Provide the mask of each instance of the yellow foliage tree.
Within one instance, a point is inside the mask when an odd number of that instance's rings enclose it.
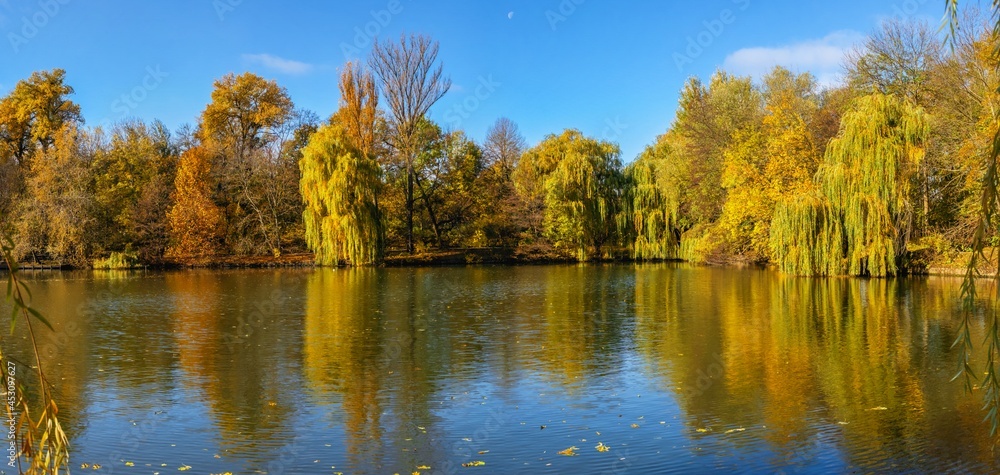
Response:
[[[211,154],[203,147],[194,147],[181,156],[175,181],[175,202],[168,214],[172,243],[167,253],[167,257],[205,257],[214,254],[217,250],[223,227],[223,219],[222,210],[212,201]]]
[[[765,114],[759,126],[742,130],[736,134],[733,145],[724,152],[724,164],[722,185],[729,191],[718,224],[729,243],[731,252],[756,261],[764,261],[770,258],[769,246],[770,224],[777,203],[792,196],[804,193],[812,187],[812,178],[819,164],[819,154],[806,120],[817,110],[814,79],[807,73],[796,75],[781,67],[776,67],[764,80]]]
[[[325,265],[337,265],[347,260],[353,265],[364,265],[380,262],[384,251],[384,232],[379,215],[376,198],[381,183],[380,168],[375,161],[359,151],[353,144],[347,132],[337,123],[322,126],[313,136],[303,152],[300,169],[302,173],[300,188],[306,206],[303,213],[307,245],[316,253],[316,262]]]

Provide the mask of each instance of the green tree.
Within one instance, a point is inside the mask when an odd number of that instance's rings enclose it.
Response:
[[[625,174],[630,184],[628,198],[625,203],[626,213],[623,218],[625,237],[630,240],[634,258],[645,260],[668,259],[677,257],[679,242],[679,226],[676,206],[671,206],[671,198],[665,191],[665,173],[659,160],[654,157],[657,149],[649,146],[637,160],[626,168]]]
[[[586,137],[578,131],[570,129],[559,135],[549,135],[537,146],[524,153],[518,168],[521,184],[521,192],[531,196],[543,197],[545,207],[543,224],[544,234],[556,247],[576,251],[578,259],[587,260],[590,255],[602,256],[606,245],[614,244],[618,234],[617,220],[622,208],[625,179],[620,158],[620,150],[615,144]]]
[[[97,252],[122,252],[129,248],[135,248],[146,262],[154,262],[161,258],[166,246],[166,216],[170,193],[176,172],[177,158],[170,140],[170,133],[162,123],[156,122],[148,125],[138,121],[127,121],[116,125],[110,132],[109,141],[97,149],[91,167],[98,233]]]
[[[896,97],[877,93],[859,98],[843,119],[840,134],[828,146],[824,162],[817,174],[817,190],[779,203],[771,227],[771,246],[773,254],[784,273],[802,275],[860,275],[883,276],[895,274],[912,226],[913,213],[910,191],[910,177],[918,172],[929,130],[929,121],[922,109]]]

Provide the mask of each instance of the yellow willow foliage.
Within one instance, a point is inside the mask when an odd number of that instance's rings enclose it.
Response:
[[[381,183],[380,166],[353,146],[344,129],[336,124],[322,126],[311,138],[304,150],[300,166],[302,174],[300,188],[305,206],[303,213],[307,246],[316,253],[316,262],[325,265],[338,265],[347,260],[353,265],[366,265],[380,262],[384,253],[384,232],[375,198]]]
[[[634,235],[632,246],[633,254],[636,259],[668,259],[676,257],[679,243],[674,231],[677,227],[677,206],[671,206],[668,199],[661,191],[658,181],[658,165],[645,153],[641,158],[627,168],[626,174],[632,185],[630,199],[623,204],[627,207],[619,226],[626,230],[623,235]]]
[[[904,250],[912,219],[910,200],[910,176],[917,170],[924,155],[923,145],[929,133],[928,118],[921,109],[892,96],[873,94],[858,99],[842,121],[839,135],[828,146],[824,163],[816,176],[818,191],[784,200],[777,206],[771,226],[771,250],[784,272],[802,275],[835,275],[840,274],[880,276],[893,275],[897,272],[897,260]]]
[[[617,219],[622,201],[621,192],[624,182],[619,156],[621,151],[615,144],[586,137],[576,130],[566,130],[559,136],[551,135],[526,155],[536,155],[542,159],[528,161],[541,164],[551,160],[553,169],[546,175],[544,169],[537,171],[538,175],[544,176],[545,205],[544,224],[546,236],[559,247],[576,248],[579,260],[587,260],[591,248],[600,255],[604,244],[611,244],[617,233]]]

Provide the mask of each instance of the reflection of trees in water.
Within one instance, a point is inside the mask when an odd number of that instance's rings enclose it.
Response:
[[[165,283],[175,302],[172,324],[186,385],[203,394],[219,431],[219,440],[224,453],[237,456],[251,453],[250,464],[264,470],[273,459],[267,449],[276,441],[292,441],[296,429],[290,426],[290,420],[299,401],[293,399],[296,392],[288,389],[299,383],[299,346],[296,328],[282,317],[290,312],[282,303],[297,293],[297,277],[274,272],[272,277],[264,278],[258,273],[194,272],[165,274]],[[241,340],[232,343],[238,328],[242,331]]]
[[[618,266],[558,266],[549,268],[545,274],[545,286],[544,301],[537,303],[543,310],[543,319],[533,322],[544,327],[545,339],[540,353],[541,367],[569,390],[586,390],[592,380],[599,376],[604,377],[620,369],[626,347],[625,342],[630,336],[631,326],[627,316],[631,306],[629,289],[633,276]]]
[[[664,386],[673,387],[692,428],[715,424],[767,427],[763,437],[773,447],[778,465],[803,456],[803,450],[824,431],[840,431],[847,462],[871,470],[891,469],[890,463],[910,463],[914,469],[930,457],[956,461],[969,458],[971,449],[982,463],[992,464],[979,411],[957,383],[948,382],[955,357],[949,349],[957,323],[958,282],[944,279],[811,279],[784,277],[775,273],[665,266],[644,266],[636,269],[637,345],[653,369],[661,373]],[[891,458],[871,462],[872,453],[888,454]]]
[[[306,301],[304,343],[304,356],[305,376],[309,386],[321,401],[326,393],[336,393],[341,395],[340,405],[345,417],[347,450],[352,466],[358,467],[383,458],[382,447],[383,430],[381,416],[384,410],[379,392],[385,386],[386,368],[379,348],[384,338],[380,293],[376,271],[368,269],[344,270],[320,269],[309,276],[306,285]]]

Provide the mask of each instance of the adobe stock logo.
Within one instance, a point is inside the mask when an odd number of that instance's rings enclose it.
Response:
[[[691,64],[723,34],[727,25],[732,25],[736,20],[736,12],[729,8],[725,8],[719,12],[716,18],[701,22],[704,28],[694,36],[688,36],[686,46],[683,52],[675,52],[672,57],[679,72],[687,65]],[[739,11],[744,11],[750,6],[750,0],[731,0]]]
[[[19,32],[12,32],[8,34],[8,40],[15,54],[19,53],[21,48],[38,35],[40,31],[48,25],[51,20],[59,14],[63,6],[67,5],[72,0],[42,0],[37,3],[38,9],[33,14],[22,17],[22,24]]]

